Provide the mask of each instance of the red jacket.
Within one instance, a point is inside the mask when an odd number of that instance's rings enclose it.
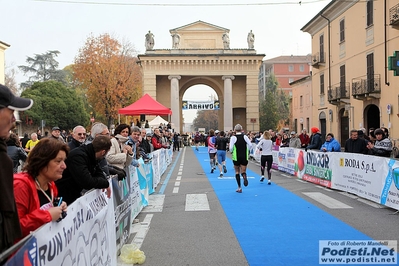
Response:
[[[22,237],[26,236],[48,222],[53,221],[49,211],[40,209],[40,204],[38,195],[38,191],[34,179],[27,172],[22,172],[14,175],[14,191],[18,214],[20,221],[22,232]],[[49,185],[50,190],[53,190],[54,199],[58,194],[58,190],[54,182],[50,182]]]

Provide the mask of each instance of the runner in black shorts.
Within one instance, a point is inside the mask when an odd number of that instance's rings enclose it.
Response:
[[[242,175],[244,182],[244,186],[248,186],[248,181],[246,173],[246,167],[248,163],[249,150],[252,144],[249,139],[242,131],[242,126],[239,124],[237,124],[234,129],[236,133],[235,135],[231,137],[230,143],[229,145],[229,149],[232,154],[232,158],[234,166],[235,171],[235,175],[238,187],[237,191],[235,192],[242,193],[240,174]]]

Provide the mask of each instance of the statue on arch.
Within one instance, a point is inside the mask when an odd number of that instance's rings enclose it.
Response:
[[[154,34],[149,31],[148,32],[145,36],[145,44],[146,50],[153,50],[154,44]]]
[[[228,32],[226,32],[222,35],[223,45],[224,45],[224,49],[230,49],[230,40]]]
[[[178,49],[180,44],[180,35],[176,32],[175,31],[172,35],[172,48],[174,49]]]
[[[247,39],[248,45],[248,49],[254,49],[254,46],[255,36],[254,34],[251,29],[250,32],[248,34]]]

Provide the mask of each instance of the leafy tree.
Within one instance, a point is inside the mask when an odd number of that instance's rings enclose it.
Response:
[[[282,90],[278,89],[279,84],[277,80],[273,74],[271,74],[266,83],[266,92],[265,99],[260,101],[260,124],[261,130],[272,129],[277,129],[278,125],[283,125],[289,122],[289,101],[288,97]]]
[[[106,119],[109,127],[111,125],[118,114],[119,109],[130,104],[138,99],[142,94],[142,78],[140,68],[137,64],[138,58],[133,55],[135,52],[129,43],[122,44],[108,34],[104,34],[97,37],[90,36],[83,47],[81,48],[73,66],[72,70],[74,77],[87,96],[88,102],[95,112],[97,120],[102,117]]]
[[[260,127],[261,131],[267,130],[270,129],[276,129],[279,121],[279,116],[274,92],[271,90],[267,90],[266,92],[265,99],[260,102]]]
[[[26,76],[29,73],[33,74],[29,78],[27,82],[21,83],[21,87],[26,88],[31,86],[34,82],[38,81],[42,81],[55,80],[60,82],[64,82],[65,75],[62,70],[58,70],[59,63],[54,59],[60,52],[56,50],[52,51],[48,51],[43,54],[35,54],[34,57],[27,57],[26,62],[29,65],[23,66],[17,66]]]
[[[40,126],[42,120],[46,120],[46,126],[58,126],[64,129],[71,129],[77,125],[81,125],[86,126],[89,122],[90,117],[84,110],[81,98],[77,96],[76,91],[65,86],[62,83],[54,81],[48,81],[44,82],[36,82],[29,88],[24,91],[20,96],[25,97],[32,98],[34,102],[32,108],[24,112],[24,114],[33,120],[34,124]]]
[[[195,129],[201,128],[205,128],[207,132],[211,129],[215,129],[214,130],[218,129],[218,110],[201,110],[197,111],[197,116],[193,121],[193,125]]]

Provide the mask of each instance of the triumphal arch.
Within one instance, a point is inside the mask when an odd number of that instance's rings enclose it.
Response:
[[[248,34],[248,48],[242,49],[230,49],[229,30],[224,28],[201,21],[198,21],[181,27],[170,30],[171,36],[171,49],[155,49],[156,41],[150,30],[146,36],[146,53],[139,55],[143,73],[143,92],[148,94],[162,104],[172,110],[171,121],[176,131],[182,132],[182,100],[184,92],[193,85],[209,85],[217,93],[220,107],[219,112],[219,130],[232,130],[235,124],[240,123],[247,130],[259,130],[259,101],[258,78],[259,68],[265,55],[256,53],[251,37],[252,31]]]

